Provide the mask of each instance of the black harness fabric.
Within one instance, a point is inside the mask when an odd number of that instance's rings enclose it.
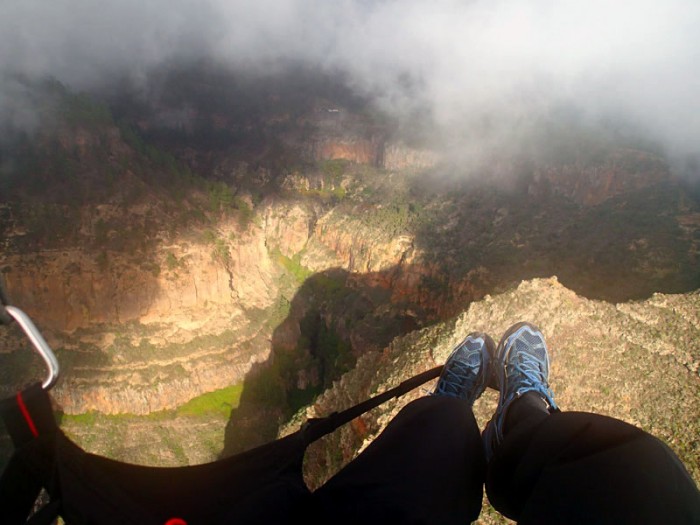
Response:
[[[0,478],[0,507],[4,523],[47,525],[60,514],[67,525],[205,525],[221,523],[258,524],[303,522],[311,494],[303,480],[302,469],[303,456],[309,444],[392,397],[396,397],[439,375],[441,366],[403,382],[397,387],[346,410],[321,419],[311,420],[296,433],[238,455],[207,464],[182,467],[149,467],[120,462],[85,452],[64,435],[56,425],[49,396],[38,384],[18,394],[16,398],[0,402],[0,411],[16,447],[13,457]],[[49,503],[30,520],[26,521],[42,488],[49,494]]]
[[[257,524],[286,522],[295,513],[310,494],[302,479],[301,466],[306,445],[301,434],[297,433],[281,440],[233,457],[212,463],[188,467],[166,468],[147,467],[122,463],[86,453],[65,438],[58,439],[56,453],[59,484],[62,490],[61,515],[69,525],[80,524],[164,524],[177,517],[189,525],[223,523]]]
[[[53,451],[57,429],[50,400],[40,384],[35,384],[17,395],[17,397],[0,401],[0,412],[15,447],[15,452],[4,470],[0,479],[0,506],[4,522],[9,524],[20,523],[24,524],[33,507],[42,488],[46,489],[54,500],[58,500],[58,496],[55,492],[52,473],[54,462]],[[49,523],[56,517],[57,513],[50,517],[45,511],[45,521],[34,520],[34,523]]]
[[[0,504],[4,524],[24,524],[41,489],[46,488],[51,501],[43,516],[37,515],[40,523],[48,523],[59,514],[68,525],[98,524],[103,525],[163,525],[169,522],[191,525],[221,523],[262,524],[288,521],[306,501],[310,494],[303,480],[301,467],[307,442],[303,431],[236,456],[208,464],[184,467],[164,468],[140,466],[119,462],[85,452],[66,437],[54,423],[48,396],[39,385],[22,393],[23,411],[17,400],[5,400],[0,408],[17,450],[0,478]],[[52,423],[47,429],[47,415]],[[38,436],[31,431],[32,423]]]

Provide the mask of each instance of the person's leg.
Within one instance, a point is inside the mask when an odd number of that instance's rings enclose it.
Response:
[[[484,390],[487,379],[489,352],[493,352],[493,341],[481,334],[470,334],[455,350],[448,360],[433,395],[418,399],[405,407],[364,451],[311,496],[318,522],[328,523],[435,524],[463,524],[476,519],[481,509],[485,471],[485,461],[480,433],[471,409],[474,401]]]
[[[504,441],[498,446],[488,468],[486,487],[489,500],[498,511],[521,524],[575,523],[700,524],[700,493],[682,463],[664,443],[639,429],[616,419],[593,414],[573,412],[546,414],[530,409],[532,418],[524,417],[513,424],[506,424]],[[515,408],[524,398],[512,404]]]
[[[327,523],[433,523],[438,524],[465,523],[476,519],[481,508],[485,467],[485,462],[479,429],[467,401],[443,396],[428,396],[419,399],[406,406],[367,449],[313,494],[314,504],[319,507],[321,515],[328,519]]]
[[[496,354],[499,387],[501,392],[497,411],[484,433],[485,446],[489,459],[486,487],[489,500],[498,511],[522,524],[579,523],[700,523],[700,493],[684,467],[672,451],[659,440],[637,428],[612,418],[586,413],[559,413],[547,384],[549,362],[543,335],[533,325],[519,324],[509,330],[499,344]]]

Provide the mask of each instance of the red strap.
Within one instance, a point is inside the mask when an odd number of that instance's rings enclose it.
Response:
[[[17,403],[24,418],[32,434],[35,438],[39,436],[39,433],[37,429],[29,411],[26,406],[22,397],[22,393],[18,392],[16,397]]]

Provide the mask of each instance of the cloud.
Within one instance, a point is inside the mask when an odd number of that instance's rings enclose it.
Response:
[[[91,2],[87,0],[5,0],[0,6],[0,72],[17,71],[32,75],[51,75],[77,89],[93,88],[119,72],[137,80],[145,77],[150,69],[172,61],[208,58],[248,71],[269,68],[289,58],[345,73],[355,89],[375,95],[384,108],[399,114],[418,108],[428,108],[443,130],[456,129],[473,136],[486,119],[497,136],[545,117],[558,107],[572,107],[587,119],[615,114],[663,141],[673,153],[693,153],[700,136],[700,32],[700,3],[695,0],[486,0],[255,0],[121,0],[117,2]]]

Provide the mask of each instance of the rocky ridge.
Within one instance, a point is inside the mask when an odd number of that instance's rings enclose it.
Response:
[[[696,480],[700,480],[700,455],[698,451],[698,417],[700,413],[700,292],[676,295],[654,294],[649,300],[616,304],[585,299],[564,287],[553,277],[525,281],[512,290],[472,303],[467,310],[450,320],[396,339],[384,350],[362,356],[352,371],[346,374],[289,425],[282,434],[292,432],[305,418],[322,416],[347,407],[399,384],[403,380],[444,362],[454,345],[471,330],[485,331],[497,339],[513,323],[524,320],[535,323],[545,334],[552,358],[551,383],[557,401],[563,410],[591,411],[618,418],[639,426],[664,440],[678,453]],[[359,453],[408,402],[424,394],[429,385],[388,402],[311,446],[306,456],[305,475],[310,486],[317,486]],[[496,407],[497,393],[490,390],[475,404],[475,413],[482,428]]]

